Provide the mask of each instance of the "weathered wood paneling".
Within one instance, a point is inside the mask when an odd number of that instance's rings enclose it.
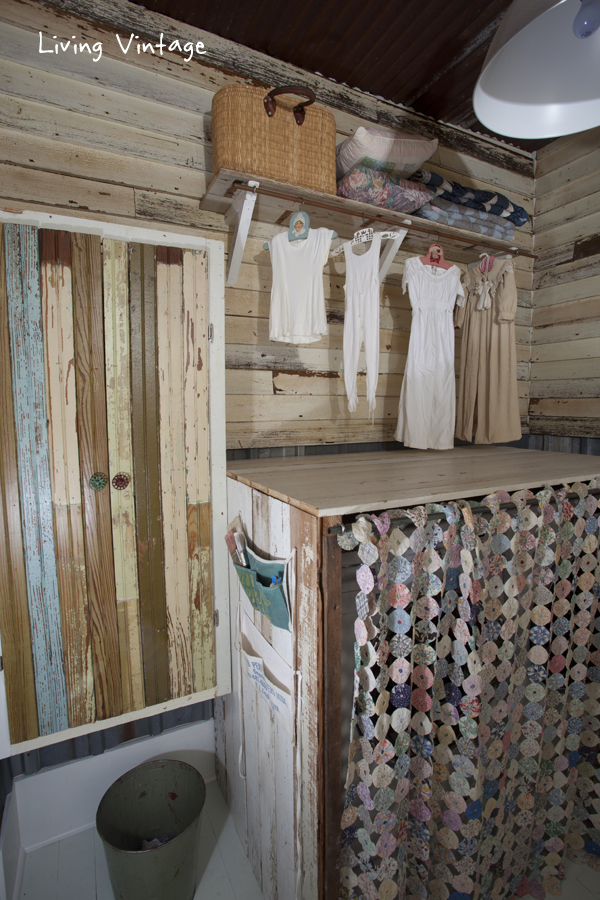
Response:
[[[107,433],[101,242],[98,236],[72,234],[71,239],[74,317],[75,325],[75,364],[79,445],[84,519],[84,534],[90,621],[90,632],[94,673],[96,717],[102,719],[121,714],[122,710],[121,670],[111,523],[110,492],[108,485],[98,491],[90,487],[90,477],[98,472],[109,477],[108,437]]]
[[[6,253],[6,282],[7,286],[14,408],[16,428],[18,470],[31,634],[35,677],[39,730],[42,735],[60,731],[69,726],[61,628],[50,475],[39,262],[38,249],[38,229],[29,226],[7,225],[4,229]]]
[[[180,697],[192,692],[193,681],[188,570],[187,556],[179,552],[181,537],[187,529],[186,484],[186,456],[184,410],[184,359],[182,350],[184,346],[182,250],[158,247],[156,285],[160,430],[162,508],[170,682],[171,697]]]
[[[137,530],[137,551],[146,705],[152,705],[169,699],[169,677],[163,541],[161,523],[159,422],[158,399],[156,312],[155,295],[155,248],[149,245],[132,244],[131,248],[130,271],[130,321],[132,400],[133,467]]]
[[[133,456],[132,447],[129,320],[129,249],[127,243],[105,239],[103,243],[103,268],[107,417],[112,531],[119,638],[123,711],[127,712],[144,707],[144,681],[140,624],[138,579],[135,524],[135,504],[132,477]],[[117,474],[130,480],[126,484],[113,482]]]
[[[441,144],[428,164],[439,173],[470,186],[502,191],[533,212],[533,160],[529,154],[343,87],[217,37],[197,32],[211,52],[200,62],[185,63],[181,54],[122,56],[113,32],[160,36],[178,28],[173,21],[140,8],[132,11],[121,1],[111,4],[64,0],[43,7],[33,0],[5,0],[0,15],[4,26],[0,38],[0,194],[11,207],[19,204],[117,218],[121,221],[191,229],[232,242],[221,216],[198,209],[211,175],[211,104],[214,91],[228,83],[282,84],[298,78],[315,86],[320,101],[333,110],[339,140],[370,122],[415,133],[436,134]],[[284,226],[272,224],[292,211],[261,197],[246,249],[237,286],[227,291],[227,368],[249,374],[240,391],[229,379],[228,446],[260,446],[265,436],[260,418],[252,421],[250,395],[269,416],[269,394],[272,399],[271,420],[279,414],[273,389],[264,394],[255,377],[256,370],[323,374],[341,402],[337,388],[342,366],[341,339],[344,308],[344,266],[339,260],[327,267],[324,276],[330,335],[314,347],[292,347],[267,341],[271,271],[269,255],[262,247],[263,241]],[[407,237],[388,276],[381,303],[381,373],[400,377],[404,366],[411,320],[409,300],[399,286],[405,258],[422,249]],[[283,443],[347,442],[367,424],[356,412],[348,429],[345,416],[336,418],[325,433],[322,418],[302,413],[305,435],[282,432],[267,439]],[[95,64],[80,55],[38,54],[39,30],[47,41],[55,34],[77,34],[89,42],[103,41],[103,57]],[[516,259],[519,294],[518,326],[531,325],[532,261]],[[381,408],[361,439],[378,441],[388,415]],[[531,248],[531,229],[529,225],[515,234],[515,245]],[[480,251],[466,247],[455,261],[463,265]],[[331,225],[331,213],[313,214],[313,225]],[[379,390],[381,400],[398,397],[382,380]],[[347,238],[355,228],[350,219],[338,232]],[[243,410],[243,419],[231,420],[236,410]],[[308,402],[312,391],[296,392]],[[517,338],[527,344],[528,333]]]
[[[540,150],[536,161],[535,220],[535,249],[540,253],[535,265],[532,329],[530,427],[531,433],[596,437],[600,432],[600,409],[596,400],[600,375],[600,242],[597,236],[600,220],[598,128],[589,132],[560,139]]]
[[[215,685],[214,610],[212,576],[209,425],[208,390],[208,288],[205,254],[189,251],[183,251],[184,396],[185,448],[186,459],[189,596],[190,602],[193,680],[195,692],[206,689]]]
[[[50,455],[50,466],[63,642],[70,727],[76,727],[95,720],[94,684],[91,647],[88,630],[89,610],[87,588],[76,407],[76,375],[74,367],[74,333],[71,264],[71,239],[69,233],[43,230],[40,236],[40,260]]]
[[[5,574],[0,579],[0,628],[11,742],[15,743],[38,737],[38,725],[34,673],[27,592],[27,586],[18,480],[18,460],[13,399],[9,331],[9,318],[3,226],[0,224],[0,413],[2,424],[0,432],[0,571]]]

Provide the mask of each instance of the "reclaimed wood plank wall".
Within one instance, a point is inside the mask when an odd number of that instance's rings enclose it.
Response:
[[[227,252],[232,238],[220,216],[197,208],[211,177],[211,103],[214,92],[226,83],[249,82],[273,85],[299,80],[314,87],[321,102],[333,110],[340,141],[362,124],[375,124],[434,135],[441,141],[430,168],[467,185],[501,191],[533,212],[533,157],[492,140],[422,117],[186,26],[186,33],[204,40],[208,50],[207,63],[185,62],[180,54],[123,56],[110,29],[152,36],[182,27],[163,16],[121,2],[60,0],[60,10],[28,0],[4,0],[0,15],[0,204],[18,206],[187,231],[224,240]],[[339,258],[325,268],[325,292],[330,335],[313,345],[296,347],[267,340],[271,267],[263,242],[284,226],[261,223],[255,215],[236,288],[226,288],[227,445],[231,448],[381,441],[393,438],[411,320],[409,300],[400,288],[405,251],[400,250],[384,286],[381,311],[380,374],[374,423],[367,417],[365,375],[359,375],[359,407],[355,414],[348,414],[341,375],[344,265]],[[518,305],[517,326],[519,391],[522,417],[527,415],[531,316],[532,262],[517,258]],[[103,56],[96,64],[84,55],[38,54],[39,30],[45,35],[77,34],[89,42],[103,41]],[[517,231],[516,244],[531,248],[530,226]],[[453,260],[462,266],[478,255],[475,249]],[[314,216],[312,225],[328,224],[327,216]],[[92,24],[73,14],[73,10],[102,24]]]
[[[600,271],[600,183],[600,127],[584,133],[559,139],[539,151],[536,162],[535,219],[535,250],[538,255],[534,268],[533,320],[531,358],[530,429],[533,434],[595,438],[600,437]]]
[[[10,224],[0,228],[0,323],[3,327],[1,403],[3,423],[0,451],[0,561],[7,576],[1,579],[0,609],[11,741],[18,743],[217,687],[212,586],[212,522],[209,461],[208,380],[208,296],[206,254],[195,251],[129,244],[95,236]],[[168,341],[174,329],[180,338]],[[182,352],[187,331],[187,355]],[[164,375],[157,391],[157,374]]]

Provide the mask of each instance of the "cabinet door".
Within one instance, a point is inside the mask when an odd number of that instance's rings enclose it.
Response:
[[[4,421],[0,443],[0,564],[7,577],[0,580],[0,617],[10,733],[12,744],[121,716],[138,717],[147,706],[166,708],[217,694],[213,582],[213,536],[209,412],[209,318],[207,254],[201,250],[132,243],[91,235],[5,224],[0,269],[1,406]]]

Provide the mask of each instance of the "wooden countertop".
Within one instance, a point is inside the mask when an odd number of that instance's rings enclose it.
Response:
[[[496,490],[508,491],[589,480],[600,473],[600,460],[596,456],[485,446],[473,446],[444,451],[400,450],[393,452],[356,453],[234,461],[227,463],[227,476],[319,517],[411,506],[418,504],[487,495]]]

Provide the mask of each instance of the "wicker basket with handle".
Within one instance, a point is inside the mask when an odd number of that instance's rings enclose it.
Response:
[[[334,117],[331,112],[318,106],[313,106],[314,96],[310,90],[297,85],[292,85],[266,93],[264,88],[242,85],[230,85],[222,88],[214,95],[212,107],[213,172],[216,176],[221,168],[332,194],[336,194],[335,165],[336,130]],[[299,103],[294,98],[277,96],[283,93],[290,93],[308,97],[308,101]]]

